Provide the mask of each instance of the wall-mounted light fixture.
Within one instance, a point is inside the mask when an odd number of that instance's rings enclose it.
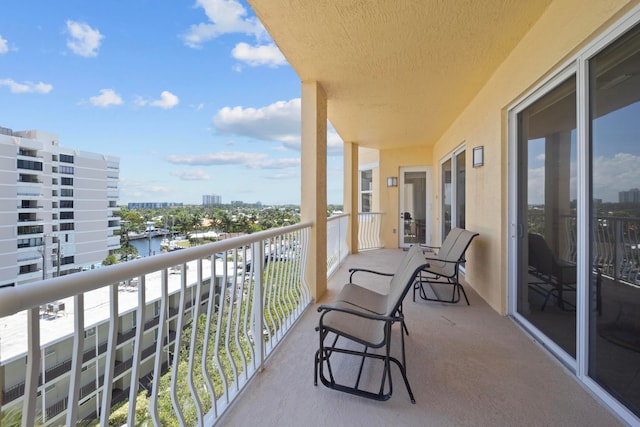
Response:
[[[387,187],[397,187],[398,183],[397,182],[397,177],[388,177],[387,180]]]
[[[483,166],[484,164],[484,147],[482,146],[478,146],[473,148],[473,166],[474,168]]]

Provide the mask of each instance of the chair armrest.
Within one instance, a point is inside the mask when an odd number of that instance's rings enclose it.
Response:
[[[374,274],[384,276],[392,276],[395,274],[391,273],[386,273],[367,269],[359,268],[350,268],[348,271],[351,273],[349,278],[349,282],[352,283],[352,278],[354,274],[358,272],[362,272]]]
[[[340,307],[331,305],[320,305],[317,309],[317,311],[322,313],[320,320],[320,324],[322,324],[322,319],[324,315],[332,311],[335,311],[353,315],[364,318],[372,320],[383,321],[401,321],[404,317],[396,316],[389,316],[376,314],[371,312],[356,310],[344,307]]]
[[[435,261],[447,263],[456,264],[461,263],[466,261],[464,260],[465,259],[453,261],[436,258],[429,257],[425,257],[425,260],[428,261]],[[428,269],[428,267],[424,268],[427,269]]]

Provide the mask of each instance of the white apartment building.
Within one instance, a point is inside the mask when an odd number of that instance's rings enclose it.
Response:
[[[58,135],[35,130],[17,131],[0,127],[0,286],[11,286],[80,271],[99,263],[114,250],[120,247],[120,219],[113,214],[117,210],[119,169],[119,158],[101,154],[81,151],[60,147]]]

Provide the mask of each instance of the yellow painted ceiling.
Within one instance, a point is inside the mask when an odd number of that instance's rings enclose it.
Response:
[[[374,148],[386,148],[434,143],[470,101],[522,37],[539,17],[552,0],[247,0],[302,81],[319,81],[327,92],[329,120],[343,140]]]

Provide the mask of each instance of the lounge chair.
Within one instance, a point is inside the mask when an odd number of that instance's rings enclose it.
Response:
[[[420,272],[427,264],[419,247],[415,246],[405,256],[392,276],[387,294],[380,294],[365,287],[351,282],[344,286],[333,304],[319,306],[317,310],[321,313],[317,329],[319,336],[319,348],[315,354],[314,385],[318,384],[318,377],[325,386],[340,391],[372,399],[384,401],[390,399],[393,389],[391,374],[391,361],[399,368],[406,386],[411,402],[416,403],[407,377],[404,344],[404,336],[407,332],[401,307],[404,298]],[[361,358],[355,384],[351,386],[337,380],[330,359],[337,354]],[[364,365],[368,359],[379,360],[383,362],[381,383],[377,391],[369,391],[361,383]],[[398,321],[403,326],[401,333],[401,361],[391,355],[391,337],[392,325]],[[389,276],[389,274],[356,268],[352,273],[365,272]],[[372,352],[371,349],[383,349],[383,352]],[[339,340],[345,344],[338,345]],[[359,345],[365,348],[359,350]]]
[[[470,304],[465,291],[459,279],[459,271],[462,264],[465,263],[465,253],[474,238],[480,234],[460,228],[453,228],[446,237],[441,247],[435,247],[424,245],[420,245],[425,252],[429,267],[424,269],[414,286],[413,293],[413,300],[415,301],[417,292],[422,300],[435,301],[449,303],[457,303],[463,294],[468,306]],[[452,286],[452,293],[450,298],[441,298],[432,285],[448,285]],[[430,293],[424,287],[429,287]]]

